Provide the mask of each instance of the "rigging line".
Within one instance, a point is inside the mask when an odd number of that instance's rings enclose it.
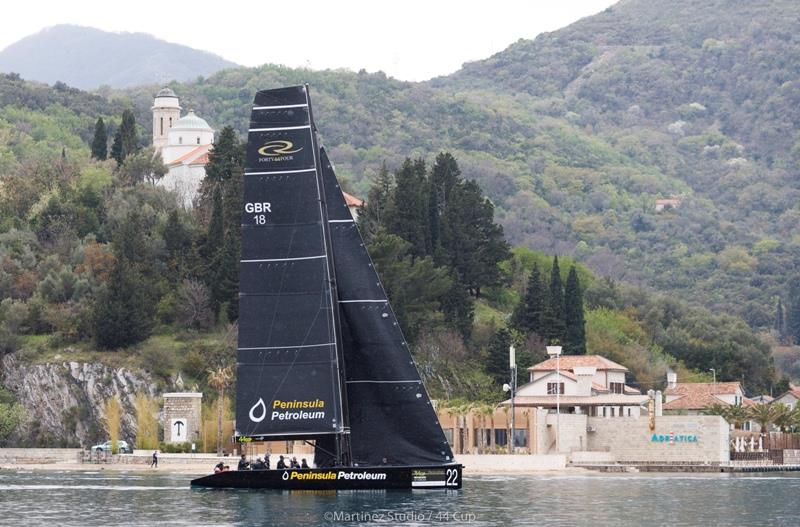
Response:
[[[283,349],[308,348],[319,347],[323,347],[328,346],[335,345],[335,343],[324,343],[320,344],[298,345],[277,346],[271,347],[249,347],[237,348],[237,351],[256,351],[260,350]]]
[[[422,380],[402,380],[390,381],[368,380],[355,380],[351,381],[345,381],[349,384],[362,383],[388,384],[394,384],[411,383],[420,384]]]
[[[341,220],[328,220],[329,223],[352,223],[355,221],[352,219],[345,219]]]

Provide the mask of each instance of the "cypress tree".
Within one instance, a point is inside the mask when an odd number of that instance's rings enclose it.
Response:
[[[124,160],[123,150],[122,143],[122,131],[118,128],[115,132],[111,150],[111,157],[117,162],[117,166],[121,166]]]
[[[578,276],[575,267],[571,266],[565,288],[564,302],[565,304],[565,335],[564,350],[565,354],[586,355],[586,350],[585,325],[582,292]]]
[[[565,339],[565,316],[564,295],[557,255],[553,261],[550,280],[550,289],[547,306],[545,312],[543,328],[544,335],[547,340],[551,342],[559,341],[563,343]]]
[[[388,229],[387,220],[387,211],[390,207],[394,185],[393,177],[391,173],[384,162],[376,178],[369,191],[365,207],[358,217],[358,227],[366,243],[371,243],[374,237],[381,228]]]
[[[100,294],[94,306],[93,317],[93,326],[95,338],[100,347],[110,349],[125,347],[142,341],[149,337],[152,327],[152,305],[141,285],[143,278],[136,270],[133,264],[124,258],[120,258],[114,264],[106,290]]]
[[[239,265],[239,238],[229,230],[225,237],[224,245],[217,258],[216,274],[212,289],[212,302],[216,309],[227,303],[226,315],[229,321],[235,321],[238,317]]]
[[[790,339],[793,339],[793,343],[800,343],[800,280],[795,279],[790,286],[789,295],[789,308],[786,317],[786,330]]]
[[[120,128],[122,151],[122,160],[124,161],[125,158],[138,150],[138,140],[135,120],[135,116],[131,110],[125,110],[122,115],[122,120]]]
[[[776,313],[774,327],[778,335],[779,341],[784,344],[786,340],[786,324],[784,310],[781,299],[779,296],[776,308]]]
[[[450,327],[459,332],[464,340],[469,340],[471,334],[474,317],[474,302],[464,287],[454,279],[450,288],[440,301],[445,323]]]
[[[427,185],[425,163],[423,159],[412,160],[407,158],[400,169],[395,174],[396,187],[392,195],[392,202],[387,215],[387,225],[390,233],[399,236],[411,244],[411,252],[413,257],[423,257],[429,254],[429,241],[427,205]]]
[[[488,375],[492,377],[497,385],[501,387],[503,383],[509,382],[511,376],[509,360],[509,348],[512,341],[510,332],[505,328],[501,328],[494,333],[491,338],[486,350],[486,356],[484,369]]]
[[[93,139],[91,145],[91,157],[98,160],[106,160],[108,156],[108,150],[107,146],[108,138],[105,124],[101,116],[96,122]]]
[[[217,267],[221,263],[219,255],[224,244],[225,233],[224,226],[224,215],[222,197],[222,193],[219,185],[216,185],[213,190],[211,215],[203,256],[208,263],[208,267],[206,273],[206,283],[212,291],[212,304],[216,310],[219,305],[220,299],[214,297],[213,292],[214,282],[218,274]]]
[[[530,275],[526,292],[524,297],[516,307],[512,316],[512,324],[518,330],[526,334],[535,333],[541,336],[543,335],[543,321],[546,303],[546,293],[539,268],[535,261]]]
[[[428,209],[431,253],[435,255],[440,243],[440,219],[447,205],[452,188],[460,181],[460,170],[454,157],[449,153],[439,153],[431,170],[429,181],[429,188]]]

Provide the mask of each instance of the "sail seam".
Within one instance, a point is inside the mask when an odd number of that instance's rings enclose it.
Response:
[[[312,127],[309,125],[304,125],[300,126],[284,127],[262,128],[250,128],[248,132],[276,131],[293,130],[309,129]]]
[[[259,350],[282,349],[308,348],[317,347],[321,347],[335,345],[335,342],[331,343],[326,343],[306,345],[290,345],[267,347],[243,347],[237,348],[238,351]]]
[[[373,383],[384,384],[405,383],[421,383],[421,380],[404,380],[390,381],[368,380],[357,380],[353,381],[347,381],[348,384],[359,383]]]
[[[287,258],[273,259],[258,259],[240,260],[240,263],[253,263],[266,262],[289,261],[307,260],[314,259],[320,259],[328,257],[325,253],[324,255],[313,256],[303,257]]]
[[[263,110],[280,109],[299,108],[309,106],[306,104],[295,104],[291,105],[287,105],[265,106],[253,106],[252,110]]]
[[[245,172],[244,175],[266,175],[285,174],[296,173],[315,172],[314,168],[309,169],[303,169],[293,170],[277,171],[255,172]]]
[[[339,303],[385,303],[389,301],[386,299],[355,299],[353,300],[339,300]]]
[[[340,220],[328,220],[329,223],[344,223],[346,222],[351,223],[355,221],[352,219],[342,219]]]

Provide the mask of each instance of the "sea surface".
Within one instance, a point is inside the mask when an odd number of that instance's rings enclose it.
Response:
[[[26,472],[0,471],[0,525],[51,526],[238,526],[261,525],[285,526],[384,525],[560,526],[758,526],[792,526],[800,524],[800,474],[731,475],[727,474],[700,475],[606,474],[497,477],[487,476],[465,477],[463,491],[409,491],[283,492],[279,491],[190,489],[188,476],[137,472],[127,473]]]

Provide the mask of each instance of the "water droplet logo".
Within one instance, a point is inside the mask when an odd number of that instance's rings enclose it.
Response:
[[[259,398],[258,402],[251,408],[249,412],[249,416],[252,421],[256,423],[263,421],[266,415],[266,407],[264,402],[262,398]],[[256,416],[255,413],[259,406],[261,409],[260,416]]]
[[[285,481],[289,479],[289,475],[288,472],[284,471],[283,476],[282,474],[282,479]]]

